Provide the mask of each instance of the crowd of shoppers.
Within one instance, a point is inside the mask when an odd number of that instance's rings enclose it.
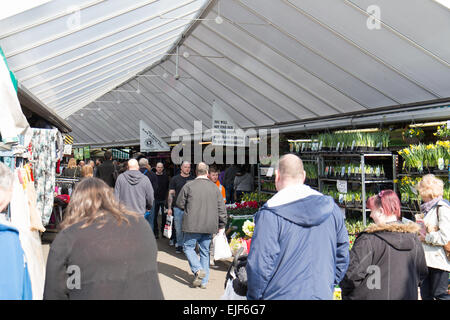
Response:
[[[210,265],[214,264],[212,242],[214,235],[224,233],[227,222],[226,203],[240,199],[243,193],[253,191],[253,178],[247,166],[211,167],[204,163],[197,164],[194,175],[191,163],[186,161],[181,164],[178,174],[172,177],[168,174],[169,168],[159,161],[153,169],[145,157],[130,160],[120,165],[113,162],[111,152],[105,152],[104,161],[90,161],[84,164],[71,159],[62,176],[81,178],[72,195],[59,233],[52,244],[48,259],[44,299],[163,299],[156,262],[157,249],[156,238],[162,237],[167,215],[174,218],[174,229],[170,244],[175,245],[175,252],[185,254],[193,276],[192,286],[207,289]],[[334,289],[338,284],[342,290],[342,298],[350,300],[436,300],[449,300],[447,291],[450,263],[445,246],[450,246],[450,204],[443,199],[443,182],[432,175],[425,175],[416,188],[424,202],[415,223],[403,222],[399,197],[393,190],[384,190],[367,200],[367,206],[373,223],[358,235],[351,251],[342,212],[331,197],[324,195],[304,184],[306,176],[302,161],[298,156],[290,154],[281,157],[275,169],[275,182],[277,193],[255,214],[255,228],[247,260],[247,299],[332,299]],[[0,297],[30,298],[26,270],[22,270],[1,283],[11,283],[8,291],[1,291]],[[10,198],[12,173],[0,162],[0,209],[6,208]],[[3,246],[15,246],[19,243],[17,230],[0,220],[0,257],[8,251]],[[0,274],[25,263],[18,256],[14,259],[0,259]],[[67,275],[71,266],[75,266],[75,286],[67,286]],[[76,269],[83,273],[83,277],[76,279]],[[126,276],[123,264],[126,260]]]

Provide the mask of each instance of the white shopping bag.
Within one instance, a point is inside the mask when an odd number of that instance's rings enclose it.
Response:
[[[163,236],[169,239],[171,238],[172,234],[172,230],[173,216],[171,216],[167,215],[166,222],[164,229]]]
[[[214,237],[213,241],[214,247],[214,260],[218,260],[227,259],[233,256],[225,234],[223,233],[219,233]]]
[[[243,296],[239,295],[234,291],[233,286],[233,281],[230,279],[228,279],[225,290],[224,294],[221,296],[220,300],[247,300],[246,296]]]

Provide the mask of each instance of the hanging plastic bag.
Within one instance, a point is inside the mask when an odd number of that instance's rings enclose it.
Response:
[[[169,239],[172,237],[172,230],[173,216],[171,216],[167,215],[166,222],[164,229],[163,236]]]
[[[242,296],[236,293],[233,288],[233,282],[230,278],[229,280],[228,278],[224,294],[221,296],[220,300],[247,300],[246,296]]]
[[[233,256],[225,234],[221,232],[215,236],[213,240],[214,248],[214,260],[218,260],[227,259]]]

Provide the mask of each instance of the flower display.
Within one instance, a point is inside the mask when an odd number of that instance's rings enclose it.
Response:
[[[359,149],[369,148],[374,149],[387,149],[389,145],[390,138],[390,134],[386,130],[381,132],[359,132],[337,133],[329,133],[321,134],[313,138],[314,141],[318,141],[319,146],[325,149],[351,150],[355,151]]]
[[[250,221],[251,220],[246,220],[243,225],[242,229],[244,233],[245,233],[247,237],[251,238],[253,235],[255,225],[254,222]]]
[[[447,125],[437,126],[437,132],[433,135],[436,136],[440,138],[450,138],[450,129]]]
[[[243,247],[244,249],[244,253],[248,254],[248,253],[250,249],[251,241],[252,235],[253,237],[254,229],[255,225],[253,221],[247,220],[243,224],[242,228],[242,232],[246,235],[243,237],[240,236],[240,232],[235,232],[231,238],[230,243],[230,248],[232,252],[233,256],[234,255]]]
[[[402,132],[402,136],[405,138],[414,138],[420,140],[425,137],[425,133],[423,129],[419,128],[410,128],[408,129],[407,129]]]
[[[424,167],[429,168],[439,168],[439,170],[443,170],[449,165],[450,159],[450,141],[438,141],[434,144],[430,144],[426,145],[424,144],[412,145],[399,151],[398,154],[404,159],[403,168],[409,170],[413,169],[417,169],[419,172],[423,172]]]

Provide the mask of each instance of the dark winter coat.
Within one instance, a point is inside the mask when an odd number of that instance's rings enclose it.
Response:
[[[253,300],[298,300],[333,299],[334,286],[343,278],[349,262],[349,240],[342,213],[331,197],[320,195],[311,195],[289,203],[271,207],[267,203],[255,214],[255,225],[247,265],[248,287],[247,298]]]
[[[73,178],[77,178],[81,177],[81,170],[78,166],[74,168],[65,168],[63,171],[62,176],[64,177]]]
[[[340,284],[343,299],[368,300],[418,300],[418,288],[428,272],[422,245],[417,235],[419,228],[417,224],[390,223],[383,225],[371,225],[362,233],[358,236],[350,253],[350,264],[344,279]]]
[[[114,188],[115,185],[114,172],[116,169],[112,161],[113,160],[105,160],[98,168],[96,172],[96,177],[97,177],[101,179],[111,187]]]
[[[105,225],[99,229],[99,224],[95,223],[85,228],[81,229],[83,222],[78,223],[67,228],[58,233],[50,248],[47,265],[44,299],[56,300],[77,299],[106,299],[110,300],[141,299],[158,300],[163,299],[163,295],[158,278],[157,261],[157,248],[155,239],[148,223],[143,216],[134,217],[128,216],[130,224],[123,223],[119,225],[114,217],[107,215]]]
[[[154,192],[155,193],[158,188],[158,182],[156,174],[151,170],[149,170],[145,168],[140,168],[139,171],[148,177],[152,185]]]

